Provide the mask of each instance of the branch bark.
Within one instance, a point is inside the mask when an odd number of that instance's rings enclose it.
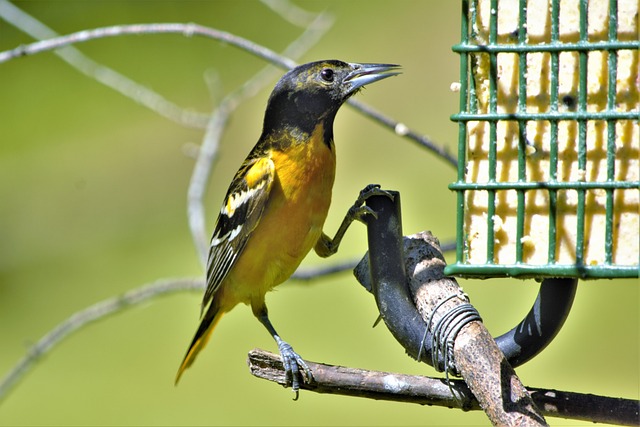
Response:
[[[314,375],[310,384],[302,384],[301,388],[313,392],[428,405],[456,408],[462,403],[462,410],[481,410],[480,405],[464,382],[456,379],[450,380],[459,402],[452,396],[445,379],[367,370],[317,363],[305,360]],[[635,400],[609,397],[537,388],[527,387],[533,400],[540,409],[543,415],[592,422],[634,426],[640,424],[640,417],[638,413],[639,402]],[[249,352],[247,361],[252,375],[286,386],[285,375],[280,357],[272,353],[259,349],[254,349]]]
[[[451,340],[453,359],[455,367],[478,400],[481,406],[494,425],[525,426],[542,426],[547,425],[544,417],[534,403],[530,395],[484,325],[480,320],[474,320],[462,327],[457,334],[447,334],[447,340]],[[407,276],[410,288],[417,308],[429,329],[440,323],[444,317],[468,303],[468,299],[453,277],[444,277],[445,260],[440,250],[438,241],[430,232],[424,232],[409,237],[405,243]],[[437,333],[432,329],[433,335]]]

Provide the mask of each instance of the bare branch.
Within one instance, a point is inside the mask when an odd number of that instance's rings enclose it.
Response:
[[[91,59],[70,44],[104,37],[120,35],[117,27],[78,32],[67,36],[59,37],[57,33],[39,21],[6,0],[0,0],[0,17],[24,32],[41,41],[3,52],[0,52],[0,64],[9,60],[19,57],[57,49],[54,53],[78,71],[115,90],[123,95],[169,119],[185,126],[199,128],[205,128],[208,118],[207,114],[189,111],[182,108],[143,85],[134,81],[118,72]],[[135,25],[127,29],[134,33]],[[187,27],[186,23],[180,26]]]
[[[85,30],[63,36],[59,36],[47,27],[38,25],[32,30],[27,28],[23,29],[35,37],[48,37],[49,39],[25,45],[0,53],[0,64],[19,57],[32,55],[46,51],[58,49],[74,44],[101,38],[115,37],[127,35],[154,34],[180,34],[186,37],[201,36],[217,40],[242,49],[271,63],[287,69],[293,68],[296,64],[293,60],[283,57],[272,50],[243,38],[227,32],[193,23],[153,23],[145,24],[118,25]],[[34,26],[40,23],[5,0],[1,0],[0,16],[12,23],[28,18]]]
[[[177,292],[192,291],[202,291],[204,287],[203,279],[185,278],[164,279],[127,292],[122,295],[106,299],[72,315],[41,338],[36,344],[31,347],[27,353],[6,375],[0,382],[0,402],[7,394],[16,384],[33,366],[40,358],[74,332],[89,324],[130,307],[155,298]]]
[[[457,158],[444,147],[438,146],[426,136],[420,134],[409,128],[404,124],[393,119],[381,113],[372,107],[355,99],[349,99],[347,103],[376,122],[394,131],[396,135],[409,139],[417,143],[422,147],[427,149],[448,162],[452,167],[457,168]]]
[[[383,400],[396,401],[443,406],[453,408],[461,406],[452,395],[448,386],[444,380],[420,376],[391,373],[317,363],[305,360],[312,372],[313,377],[310,383],[302,383],[301,388],[319,393],[335,394]],[[252,349],[248,355],[248,364],[252,375],[287,386],[281,358],[277,355],[260,349]],[[460,390],[465,410],[480,409],[472,394],[461,380],[453,380],[456,393]]]
[[[396,401],[456,408],[461,406],[465,410],[481,410],[480,405],[464,382],[460,380],[449,379],[458,401],[453,396],[445,379],[383,372],[316,363],[305,360],[314,375],[310,384],[304,383],[300,385],[303,389],[315,392],[360,397],[381,400]],[[528,387],[534,401],[544,415],[578,420],[634,426],[639,423],[637,400],[617,398]],[[280,356],[255,348],[248,354],[248,362],[251,373],[256,377],[286,385],[285,374]]]

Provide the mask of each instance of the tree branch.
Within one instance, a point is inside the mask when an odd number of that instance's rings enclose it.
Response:
[[[318,393],[336,394],[382,400],[457,408],[461,405],[464,410],[481,410],[480,406],[463,380],[449,379],[459,401],[453,397],[445,379],[390,373],[316,363],[305,360],[313,375],[312,382],[301,384],[301,388]],[[634,400],[528,387],[534,401],[544,415],[585,421],[634,426],[640,422],[638,411],[639,402]],[[279,356],[260,349],[254,349],[248,353],[248,364],[252,375],[286,386],[285,373]]]

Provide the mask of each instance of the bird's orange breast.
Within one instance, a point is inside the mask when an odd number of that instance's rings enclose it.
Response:
[[[276,175],[270,192],[268,201],[259,223],[251,235],[245,248],[226,280],[224,293],[228,301],[249,303],[263,299],[266,292],[289,278],[320,237],[331,201],[331,195],[335,174],[335,154],[333,143],[326,143],[323,137],[324,129],[320,124],[308,138],[284,134],[280,136],[297,142],[283,148],[271,148],[270,155]]]

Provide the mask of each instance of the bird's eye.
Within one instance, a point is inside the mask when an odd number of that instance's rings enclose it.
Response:
[[[328,82],[332,82],[334,79],[334,72],[333,70],[329,68],[325,68],[320,73],[323,79]]]

